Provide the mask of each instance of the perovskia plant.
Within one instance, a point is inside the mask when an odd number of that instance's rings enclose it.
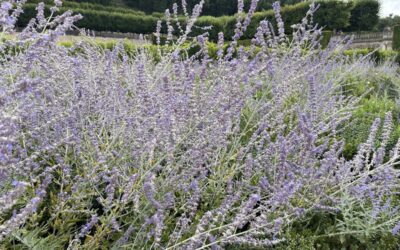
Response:
[[[129,56],[120,44],[112,50],[104,50],[83,41],[70,48],[58,46],[56,42],[81,17],[68,12],[56,16],[60,2],[55,2],[50,18],[43,15],[44,4],[38,4],[38,15],[16,38],[1,45],[0,90],[0,244],[6,248],[16,246],[79,249],[121,248],[136,249],[220,249],[231,246],[264,247],[278,246],[285,242],[284,231],[298,220],[307,219],[312,213],[342,214],[344,219],[333,234],[360,233],[367,227],[372,233],[387,232],[397,234],[400,220],[395,201],[399,188],[399,172],[394,167],[398,161],[400,143],[390,149],[385,148],[392,129],[392,115],[388,112],[383,125],[378,118],[372,126],[369,139],[360,146],[358,154],[350,161],[341,156],[344,142],[339,135],[360,98],[345,94],[343,88],[348,74],[367,74],[365,67],[374,67],[367,57],[349,61],[341,52],[347,47],[341,43],[331,43],[327,50],[320,47],[321,29],[312,23],[312,17],[318,6],[314,3],[300,24],[294,26],[291,40],[284,31],[278,3],[274,4],[277,28],[268,20],[261,21],[250,48],[239,47],[237,42],[246,29],[257,3],[253,0],[248,13],[239,14],[234,36],[225,52],[223,48],[224,36],[220,34],[218,60],[213,60],[207,53],[207,34],[192,38],[190,32],[205,1],[200,2],[189,16],[184,0],[181,6],[188,20],[187,27],[174,28],[174,20],[167,10],[168,52],[160,48],[158,61],[151,57],[146,48],[138,49],[134,56]],[[3,32],[12,32],[21,2],[2,2],[0,13]],[[200,47],[199,52],[189,58],[182,48],[188,41]],[[5,53],[8,47],[24,48],[12,55]],[[374,219],[364,220],[357,217],[360,211]],[[243,12],[243,1],[238,0],[238,9]],[[172,32],[182,32],[175,42]],[[375,144],[377,137],[383,141],[378,148]],[[180,10],[174,4],[173,16]],[[163,23],[159,22],[157,30],[159,35]]]

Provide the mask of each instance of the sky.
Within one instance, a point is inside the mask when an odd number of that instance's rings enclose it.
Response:
[[[400,15],[400,0],[380,0],[381,4],[381,16],[389,16],[389,14]]]

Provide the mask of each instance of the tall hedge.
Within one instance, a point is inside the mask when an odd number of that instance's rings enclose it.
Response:
[[[322,32],[322,37],[320,42],[322,47],[325,48],[329,45],[330,40],[333,34],[333,32],[328,30]]]
[[[83,19],[77,22],[76,26],[92,30],[101,31],[114,31],[123,32],[142,33],[144,34],[151,33],[155,30],[155,26],[158,18],[153,16],[138,12],[133,13],[129,12],[124,13],[111,8],[110,11],[104,10],[95,10],[88,8],[73,8],[74,13],[79,13],[83,15]],[[36,15],[36,4],[26,4],[24,7],[24,13],[20,17],[17,24],[18,26],[23,27],[28,23],[30,19]],[[60,11],[65,11],[71,8],[68,7],[62,7]],[[48,13],[50,9],[46,8],[45,11]]]
[[[328,30],[338,29],[342,27],[346,27],[350,24],[349,21],[352,5],[341,1],[331,0],[319,2],[320,6],[319,10],[315,13],[314,21]],[[210,40],[215,41],[217,40],[217,35],[219,31],[223,31],[227,39],[233,36],[236,23],[236,16],[225,16],[216,18],[216,17],[203,16],[198,19],[197,26],[203,26],[212,25],[214,28],[210,35]],[[285,24],[285,28],[286,32],[291,33],[292,29],[291,28],[292,25],[300,22],[309,9],[310,2],[304,2],[297,4],[283,7],[281,11],[282,18]],[[243,37],[245,39],[251,39],[255,33],[260,21],[264,20],[268,20],[275,24],[275,16],[273,10],[267,10],[269,11],[256,12],[253,17],[250,24]],[[198,29],[193,32],[193,34],[204,32],[204,31]]]
[[[160,19],[160,15],[146,15],[142,12],[134,11],[128,9],[124,10],[116,7],[107,7],[82,3],[74,3],[61,9],[63,11],[70,9],[77,13],[81,13],[84,18],[76,24],[79,27],[99,31],[112,31],[127,32],[149,34],[155,31],[156,22]],[[338,0],[326,0],[319,2],[320,7],[314,17],[314,21],[325,28],[325,30],[341,29],[350,25],[350,17],[353,4]],[[202,16],[197,21],[196,26],[211,26],[214,28],[209,31],[211,41],[216,41],[218,32],[223,31],[227,40],[233,36],[237,16],[223,16],[219,17],[207,16]],[[293,5],[282,7],[282,17],[285,23],[286,32],[291,33],[291,25],[300,22],[309,8],[310,2],[304,2]],[[251,39],[255,33],[260,21],[267,19],[275,24],[274,12],[270,10],[255,13],[249,26],[242,39]],[[24,8],[24,12],[18,23],[19,26],[24,26],[36,13],[36,4],[26,4]],[[204,33],[203,29],[195,28],[192,33],[192,36]],[[180,19],[184,26],[184,18]]]
[[[393,43],[392,44],[393,50],[399,50],[400,52],[400,25],[394,27],[393,39]]]
[[[215,16],[234,15],[237,11],[237,0],[205,0],[202,13],[204,15]],[[181,1],[171,0],[125,0],[124,2],[129,6],[134,8],[145,12],[149,14],[155,12],[163,12],[167,8],[171,8],[173,3],[177,2],[179,3]],[[258,11],[268,10],[272,8],[272,4],[277,0],[259,0],[257,7]],[[298,3],[303,1],[301,0],[280,0],[282,5],[289,5]],[[186,0],[188,9],[192,9],[200,0]],[[251,0],[244,0],[245,10],[249,8]],[[85,1],[107,1],[105,0],[82,0]]]
[[[351,11],[350,26],[345,30],[350,31],[370,31],[374,29],[377,25],[379,21],[379,13],[380,5],[378,0],[357,0],[354,2],[354,6]]]
[[[121,13],[113,12],[112,13],[105,11],[81,10],[75,10],[82,14],[84,18],[76,23],[78,27],[84,27],[88,29],[99,31],[112,31],[125,32],[140,33],[144,34],[151,33],[156,29],[156,23],[158,19],[152,16],[144,15],[125,14]]]
[[[109,5],[113,4],[114,1],[112,0],[85,0],[83,1],[79,0],[76,2],[83,2],[92,3],[96,4]]]

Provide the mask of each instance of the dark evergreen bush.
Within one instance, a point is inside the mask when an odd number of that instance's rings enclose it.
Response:
[[[394,28],[393,41],[393,45],[392,45],[394,50],[400,50],[400,26],[395,26]]]
[[[380,5],[377,0],[358,0],[354,2],[354,6],[352,10],[351,9],[350,26],[345,30],[352,31],[370,31],[375,28],[379,21],[379,9]]]

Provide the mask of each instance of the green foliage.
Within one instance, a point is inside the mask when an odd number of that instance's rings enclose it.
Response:
[[[85,18],[77,23],[78,26],[87,29],[101,31],[113,31],[139,33],[149,34],[154,32],[157,20],[165,18],[162,13],[167,8],[172,6],[173,0],[164,1],[154,0],[140,0],[138,1],[128,0],[127,4],[137,10],[109,5],[101,2],[110,0],[92,0],[94,1],[76,2],[65,2],[61,11],[71,9],[76,13],[81,13]],[[375,0],[359,0],[354,3],[335,0],[319,1],[320,7],[314,17],[314,21],[327,30],[344,29],[351,31],[370,30],[375,27],[378,22],[379,3]],[[197,21],[196,26],[201,27],[211,26],[213,30],[208,30],[211,41],[217,41],[219,31],[224,33],[228,41],[233,35],[236,23],[237,16],[235,15],[237,7],[231,0],[208,1],[203,10],[202,15]],[[282,1],[282,17],[285,24],[285,30],[288,34],[292,32],[291,25],[300,22],[307,11],[308,11],[310,2],[300,2],[296,0]],[[255,33],[258,26],[259,22],[266,19],[275,24],[275,20],[274,12],[269,8],[271,0],[260,1],[258,9],[244,35],[243,39],[251,39]],[[18,22],[18,26],[22,27],[26,25],[32,17],[36,15],[36,3],[29,3],[24,6],[24,12]],[[201,34],[205,32],[202,28],[194,28],[192,34],[193,36]],[[193,5],[198,1],[188,1],[189,8]],[[182,25],[186,24],[184,18],[180,17]],[[323,45],[325,45],[327,40],[323,39]],[[293,5],[285,5],[290,4],[299,2]]]
[[[374,59],[376,63],[381,63],[390,60],[400,64],[400,53],[394,51],[386,50],[387,51],[379,50],[375,51],[370,49],[354,49],[345,51],[344,54],[349,57],[366,56],[370,55]],[[95,44],[102,48],[107,49],[112,49],[117,44],[118,40],[111,40],[107,42],[100,40],[96,40]],[[124,40],[123,44],[128,54],[135,54],[134,51],[136,51],[139,46],[133,42],[128,40]],[[207,45],[209,56],[214,59],[217,58],[217,53],[218,49],[217,44],[212,42],[208,42]],[[330,31],[324,31],[321,40],[321,44],[324,48],[329,42],[328,38],[331,36],[332,32]],[[188,56],[192,56],[199,51],[199,47],[190,48],[189,44],[187,44],[183,47],[188,49]],[[251,44],[251,40],[247,39],[248,40],[239,40],[238,43],[239,46],[244,46],[247,50]],[[58,43],[65,47],[72,47],[75,43],[69,39]],[[357,87],[361,89],[355,94],[360,95],[366,92],[369,89],[363,88],[367,85],[363,84],[359,84]],[[153,51],[152,55],[155,55],[157,50],[157,45],[144,45],[144,47]],[[229,44],[230,43],[226,42],[223,50],[226,50]],[[165,50],[169,46],[161,46],[161,50]]]
[[[203,9],[203,14],[206,15],[215,16],[234,15],[237,11],[237,2],[230,0],[206,0]],[[141,10],[149,14],[156,12],[163,12],[167,8],[171,8],[173,3],[177,1],[169,0],[128,0],[124,1],[127,5],[136,9]],[[272,8],[272,5],[275,0],[261,0],[258,2],[257,11],[268,10]],[[301,0],[281,0],[281,5],[288,5],[295,4],[301,2]],[[187,0],[188,9],[192,9],[199,1],[195,0]],[[245,0],[245,9],[249,8],[251,0]],[[95,0],[87,0],[90,1],[97,1]]]
[[[397,25],[400,25],[400,16],[398,15],[390,15],[390,16],[383,18],[379,19],[378,25],[377,25],[376,29],[380,31],[384,31],[385,28],[388,27],[392,28]]]
[[[351,159],[357,151],[359,145],[367,139],[369,134],[370,128],[373,122],[377,117],[384,118],[386,112],[391,111],[394,117],[400,117],[400,109],[398,106],[397,101],[400,96],[399,90],[400,82],[399,78],[373,72],[369,72],[368,75],[361,77],[349,76],[344,85],[343,92],[346,95],[363,97],[359,104],[359,107],[353,111],[352,117],[347,126],[342,129],[341,136],[345,140],[345,145],[343,154],[347,159]],[[393,148],[398,138],[400,138],[400,122],[395,118],[394,129],[388,147],[389,149]]]
[[[85,0],[83,1],[76,1],[79,2],[91,3],[95,4],[108,5],[112,5],[114,4],[114,0]]]
[[[329,30],[338,29],[342,27],[346,27],[349,25],[349,21],[351,8],[351,4],[346,3],[339,1],[329,0],[331,1],[323,1],[319,2],[320,6],[319,10],[315,14],[314,18],[315,22]],[[235,28],[237,16],[225,16],[216,18],[207,16],[203,16],[198,19],[196,26],[213,26],[213,31],[210,32],[210,40],[215,42],[218,38],[218,32],[224,32],[226,39],[230,39],[234,35],[233,33]],[[310,2],[303,2],[295,5],[286,6],[281,9],[281,13],[285,26],[286,33],[290,34],[292,31],[291,27],[292,25],[300,22],[309,9]],[[275,13],[271,10],[266,10],[268,11],[256,12],[253,16],[251,22],[243,36],[242,39],[252,39],[261,20],[267,20],[275,24]],[[194,36],[205,32],[203,30],[198,29],[193,32]]]
[[[162,0],[164,1],[156,0],[127,0],[125,1],[124,1],[128,6],[145,12],[148,14],[150,14],[154,12],[164,12],[166,8],[170,8],[175,1],[169,0]]]
[[[394,27],[393,39],[393,43],[392,45],[394,50],[400,50],[400,25]]]
[[[323,27],[327,30],[342,29],[349,26],[350,24],[349,20],[351,15],[352,3],[350,2],[346,3],[343,1],[326,0],[326,1],[319,2],[320,6],[316,13],[315,20],[316,23]]]
[[[258,3],[257,7],[257,11],[260,11],[272,9],[272,4],[277,1],[273,0],[260,0]],[[302,2],[301,0],[281,0],[280,2],[282,6],[291,5],[293,5]],[[250,5],[251,1],[252,0],[245,0],[245,9],[248,9]]]
[[[284,238],[287,240],[276,248],[280,250],[287,249],[293,250],[300,249],[358,249],[375,249],[379,250],[388,249],[397,249],[400,245],[400,237],[390,233],[390,229],[396,222],[399,218],[388,218],[388,213],[383,210],[377,213],[371,205],[371,201],[367,198],[363,200],[353,199],[346,192],[339,194],[343,201],[335,207],[339,208],[336,212],[330,211],[310,211],[301,218],[294,220],[292,224],[285,229]],[[379,201],[384,203],[395,200],[395,195],[387,200]]]
[[[110,7],[86,3],[78,3],[68,2],[60,11],[71,9],[76,13],[82,14],[84,18],[77,23],[78,27],[99,31],[114,31],[150,34],[154,32],[156,27],[156,23],[159,19],[163,19],[162,15],[155,13],[151,15],[146,15],[142,12],[138,11],[134,11],[128,8]],[[338,29],[349,25],[349,21],[351,8],[351,4],[335,0],[329,0],[320,2],[320,7],[314,17],[315,22],[329,30]],[[196,26],[201,27],[213,26],[213,30],[208,30],[211,41],[217,41],[219,32],[224,32],[226,40],[229,40],[233,35],[236,23],[237,16],[222,16],[218,17],[208,16],[202,16],[196,21]],[[292,33],[291,25],[300,22],[307,11],[308,11],[310,2],[304,2],[294,5],[282,7],[282,17],[285,24],[285,29],[287,33]],[[270,10],[255,13],[249,26],[242,39],[249,39],[253,38],[260,21],[266,19],[274,23],[275,19],[274,12]],[[24,12],[18,20],[18,26],[22,27],[26,25],[32,17],[36,16],[36,4],[26,4],[24,7]],[[206,32],[200,28],[194,28],[191,35],[195,36]],[[185,26],[185,19],[180,16],[180,22]],[[49,10],[47,7],[46,11],[48,14]],[[231,6],[233,4],[226,4]]]
[[[87,7],[73,9],[75,13],[79,13],[83,15],[83,19],[77,22],[77,26],[86,28],[91,30],[102,31],[114,31],[125,32],[144,33],[144,34],[153,32],[158,18],[151,16],[147,16],[140,12],[120,12],[118,8],[112,8],[108,10],[94,10],[89,7],[92,5],[81,5]],[[36,4],[26,4],[24,7],[24,12],[18,20],[18,26],[24,26],[28,23],[30,19],[36,15]],[[60,11],[65,11],[69,9],[69,7],[63,7]],[[46,8],[46,12],[48,13],[50,9]]]
[[[69,239],[64,236],[58,236],[50,235],[46,236],[46,231],[49,228],[36,228],[29,231],[27,230],[20,230],[12,235],[11,239],[12,238],[16,245],[5,245],[6,249],[29,249],[36,250],[57,249],[64,249],[64,243]]]
[[[151,16],[144,16],[138,15],[117,13],[115,12],[112,13],[105,11],[79,10],[75,10],[81,14],[85,17],[77,23],[78,26],[83,27],[94,30],[101,31],[116,31],[123,32],[146,33],[150,33],[155,30],[155,25],[158,19]]]
[[[71,2],[67,1],[69,2],[63,2],[63,7],[70,9],[87,9],[99,11],[104,11],[122,13],[126,13],[138,15],[145,15],[145,13],[141,11],[136,10],[129,8],[125,8],[121,7],[104,5],[85,2]]]
[[[320,41],[322,48],[326,48],[328,45],[332,36],[333,32],[331,31],[323,31],[322,34],[321,43]]]
[[[379,21],[379,11],[380,5],[377,0],[358,0],[354,2],[354,6],[351,11],[350,26],[345,30],[350,31],[369,31],[373,30]]]
[[[341,135],[346,143],[344,149],[343,155],[348,159],[350,159],[354,156],[358,149],[358,146],[362,143],[367,139],[369,134],[370,128],[375,118],[379,117],[384,118],[384,114],[389,111],[395,111],[395,115],[399,115],[399,111],[397,106],[395,102],[386,97],[372,97],[369,99],[365,99],[361,101],[360,106],[353,114],[352,120],[350,122],[344,129]],[[400,137],[400,127],[398,122],[396,122],[396,128],[393,135],[392,141],[393,142]],[[391,146],[395,146],[391,142]]]

